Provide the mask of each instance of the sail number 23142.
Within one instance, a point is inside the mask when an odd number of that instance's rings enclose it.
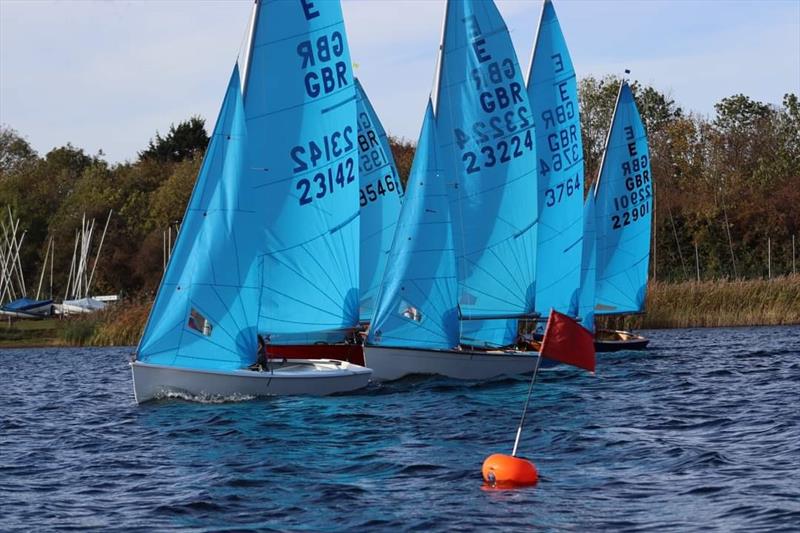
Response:
[[[290,156],[294,163],[293,172],[297,174],[305,174],[318,170],[313,175],[299,179],[296,184],[296,188],[300,195],[299,200],[300,205],[309,205],[316,199],[321,199],[355,181],[357,173],[356,163],[353,155],[348,154],[354,150],[353,135],[353,130],[352,126],[347,126],[341,131],[337,131],[318,140],[311,140],[301,145],[294,146],[290,151]]]

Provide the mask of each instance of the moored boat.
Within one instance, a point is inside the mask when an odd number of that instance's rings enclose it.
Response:
[[[654,192],[646,133],[629,84],[623,79],[620,86],[597,181],[594,186],[592,203],[595,219],[596,253],[594,299],[594,312],[596,316],[635,314],[644,312],[649,268],[653,198]],[[597,351],[641,350],[650,342],[642,336],[623,331],[612,331],[597,335],[595,342]]]
[[[649,343],[649,339],[637,334],[631,332],[620,330],[604,329],[600,328],[596,330],[595,339],[595,349],[599,352],[610,352],[626,350],[644,350]]]
[[[7,303],[0,307],[0,315],[9,316],[16,318],[44,318],[50,316],[53,310],[53,300],[39,300],[23,297]]]

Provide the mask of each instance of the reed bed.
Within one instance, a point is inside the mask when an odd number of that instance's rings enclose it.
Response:
[[[600,326],[624,329],[641,328],[648,329],[671,328],[776,325],[800,324],[800,275],[792,275],[772,279],[738,280],[720,280],[696,282],[670,283],[659,282],[650,284],[647,297],[646,313],[642,315],[603,318],[599,322]]]
[[[138,344],[145,326],[152,302],[127,302],[117,306],[113,306],[103,311],[88,342],[91,346],[130,346]]]
[[[800,324],[800,274],[771,279],[743,280],[720,280],[697,282],[670,283],[660,282],[650,283],[645,314],[621,317],[600,317],[597,326],[621,329],[642,329],[743,326]],[[130,346],[138,344],[148,316],[151,304],[149,300],[127,301],[96,314],[62,320],[54,319],[43,321],[19,321],[0,326],[0,346],[82,345],[101,346]]]

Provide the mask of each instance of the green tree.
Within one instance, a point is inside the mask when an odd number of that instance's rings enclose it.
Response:
[[[0,180],[6,175],[19,171],[23,168],[34,163],[38,160],[38,156],[29,143],[14,130],[6,126],[0,125]]]
[[[155,138],[150,140],[148,148],[138,154],[141,159],[151,159],[161,162],[176,162],[195,157],[205,151],[209,141],[209,137],[205,130],[205,120],[197,116],[193,116],[189,120],[181,122],[176,126],[172,124],[167,135],[163,137],[157,132]]]

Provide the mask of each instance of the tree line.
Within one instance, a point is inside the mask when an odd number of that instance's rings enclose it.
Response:
[[[717,102],[713,118],[684,111],[669,95],[635,81],[632,86],[648,134],[656,193],[654,216],[654,243],[651,275],[660,280],[676,281],[696,278],[698,265],[703,279],[764,277],[767,273],[767,239],[771,239],[772,275],[792,272],[792,237],[800,231],[800,103],[796,94],[787,94],[780,106],[759,102],[739,93]],[[191,117],[163,134],[157,133],[132,161],[111,165],[100,153],[92,155],[70,144],[52,149],[42,156],[34,151],[24,136],[8,126],[0,126],[0,207],[9,205],[26,234],[20,256],[26,278],[38,279],[48,241],[55,240],[54,297],[63,298],[77,230],[84,214],[103,223],[110,209],[114,211],[97,268],[94,293],[121,293],[149,297],[155,292],[163,270],[164,236],[169,227],[175,236],[209,140],[202,117]],[[588,77],[579,81],[586,187],[596,178],[620,79],[611,76],[602,78]],[[414,142],[391,137],[391,145],[404,184],[414,155]]]

